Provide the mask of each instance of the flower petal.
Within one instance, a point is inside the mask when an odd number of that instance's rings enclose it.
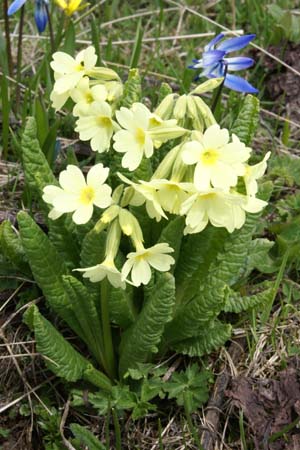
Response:
[[[205,51],[209,51],[213,49],[214,49],[216,43],[217,44],[224,36],[224,34],[222,33],[220,33],[211,40],[204,48]]]
[[[15,13],[16,12],[25,4],[26,0],[15,0],[10,6],[8,9],[7,13],[8,15],[9,16]]]
[[[73,165],[68,165],[66,169],[67,170],[62,171],[59,176],[59,182],[62,188],[67,192],[76,194],[80,194],[81,189],[83,189],[86,185],[86,183],[83,175],[81,171],[77,166]]]
[[[96,189],[105,182],[108,176],[109,172],[109,168],[104,167],[102,163],[98,163],[90,169],[87,175],[87,185],[90,186],[94,187]]]
[[[77,208],[72,217],[73,221],[77,224],[84,224],[88,222],[91,218],[93,213],[93,205],[91,204],[87,205],[81,205]]]
[[[226,64],[229,71],[237,71],[246,69],[250,67],[254,64],[254,60],[252,58],[244,57],[234,57],[230,58],[224,58],[223,62]]]
[[[224,85],[229,88],[236,91],[241,92],[250,93],[255,94],[253,93],[258,93],[259,91],[244,79],[238,76],[227,74],[225,80]]]
[[[242,49],[243,48],[248,45],[250,41],[254,39],[257,36],[254,34],[248,34],[250,35],[246,35],[224,40],[218,47],[218,50],[222,50],[226,52],[226,53]]]

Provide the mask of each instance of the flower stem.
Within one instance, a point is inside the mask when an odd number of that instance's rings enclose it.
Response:
[[[52,21],[50,13],[48,4],[45,3],[45,6],[48,20],[49,32],[50,38],[51,52],[53,53],[55,50],[54,34],[53,33]]]
[[[224,84],[227,73],[227,69],[228,69],[227,65],[225,65],[224,74],[224,78],[222,82],[218,88],[215,95],[213,99],[213,102],[211,108],[212,113],[214,114],[220,99],[221,94],[223,89]]]
[[[9,18],[7,13],[8,9],[8,0],[4,0],[3,3],[3,8],[4,24],[5,28],[6,48],[7,55],[8,71],[10,76],[12,77],[13,73],[12,57],[11,50],[10,32],[9,27]]]
[[[24,22],[25,4],[24,4],[21,9],[20,19],[19,26],[18,47],[17,54],[17,76],[16,97],[16,110],[18,113],[18,109],[20,104],[20,80],[21,76],[22,56],[22,44],[23,32]]]
[[[104,354],[106,361],[106,365],[108,373],[111,379],[116,379],[116,370],[114,354],[112,338],[110,323],[109,312],[108,300],[109,288],[109,284],[107,278],[104,278],[101,282],[101,316],[103,332],[103,336]]]

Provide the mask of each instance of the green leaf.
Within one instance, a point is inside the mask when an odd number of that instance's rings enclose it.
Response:
[[[131,286],[127,285],[126,290],[119,288],[114,288],[112,285],[109,292],[109,313],[111,322],[115,323],[125,330],[135,321],[137,313],[133,301],[133,290]]]
[[[79,354],[64,338],[53,326],[53,325],[40,314],[37,307],[34,304],[31,308],[33,312],[32,313],[34,331],[37,349],[44,357],[45,363],[47,366],[53,373],[69,382],[74,382],[85,378],[85,372],[90,369],[91,365],[89,361]],[[107,377],[99,372],[100,376],[103,381],[102,388],[108,391],[111,387],[111,383]]]
[[[278,270],[279,268],[278,264],[269,256],[270,249],[274,246],[274,242],[264,238],[258,238],[251,241],[250,244],[248,257],[247,264],[247,272],[250,273],[254,269],[256,269],[263,273],[272,273]]]
[[[72,20],[69,20],[66,28],[64,44],[63,45],[61,51],[67,53],[72,56],[75,52],[75,40],[76,42],[75,28]]]
[[[144,32],[144,28],[142,26],[141,19],[140,19],[137,26],[135,40],[133,49],[130,62],[130,69],[138,67],[138,63],[142,47],[142,41]]]
[[[34,278],[45,296],[49,305],[78,335],[82,337],[82,330],[71,308],[70,302],[63,285],[62,276],[68,273],[66,266],[47,236],[27,213],[21,211],[18,215],[18,220],[20,233],[22,244],[29,262]]]
[[[35,119],[33,117],[29,117],[26,124],[22,139],[22,162],[24,170],[26,182],[29,188],[40,193],[40,189],[49,184],[57,185],[57,181],[52,172],[44,154],[41,149],[37,137],[37,128]],[[39,182],[36,182],[38,178]]]
[[[273,287],[269,287],[269,288],[257,293],[253,295],[243,296],[229,288],[229,294],[226,299],[224,310],[226,312],[240,313],[241,312],[261,305],[262,306],[270,301],[273,293]],[[254,286],[251,288],[253,289],[256,287]]]
[[[85,427],[79,425],[74,423],[73,422],[70,426],[72,432],[76,438],[80,441],[80,445],[83,446],[89,450],[106,450],[106,447],[98,440],[94,434]]]
[[[169,273],[159,273],[156,277],[156,282],[152,282],[150,287],[145,288],[145,300],[144,305],[138,317],[133,325],[123,334],[120,349],[120,364],[119,369],[121,377],[127,372],[128,368],[134,368],[137,363],[147,361],[151,353],[157,352],[157,346],[160,342],[166,323],[171,320],[175,301],[175,284],[174,277]]]
[[[246,145],[250,145],[252,141],[258,125],[259,117],[259,113],[260,107],[258,98],[249,94],[245,98],[241,109],[238,116],[233,125],[230,132],[236,134],[242,142]]]
[[[198,364],[193,364],[184,371],[177,373],[176,371],[169,382],[165,383],[164,389],[168,394],[168,398],[171,399],[175,398],[178,405],[182,407],[187,399],[188,412],[191,413],[197,409],[208,400],[209,394],[208,382],[211,376],[211,373],[207,371],[200,372]]]
[[[225,304],[226,292],[226,284],[212,275],[209,275],[203,284],[201,284],[197,293],[188,303],[181,305],[177,308],[175,317],[171,323],[167,325],[164,335],[164,339],[169,343],[177,342],[198,335],[201,331],[201,329],[205,329],[209,324],[222,310]]]
[[[178,303],[189,301],[196,293],[202,280],[204,280],[208,273],[210,265],[216,257],[217,253],[223,250],[224,242],[228,235],[228,232],[223,228],[208,226],[203,232],[186,236],[183,240],[179,257],[175,272],[176,286],[176,298]]]
[[[281,156],[276,156],[271,159],[268,165],[268,175],[278,183],[281,180],[287,183],[291,187],[295,185],[300,186],[300,162],[299,158],[295,158],[288,155],[279,155]]]
[[[80,258],[79,251],[79,245],[76,239],[74,239],[74,234],[68,225],[67,220],[64,216],[54,220],[49,219],[48,224],[49,231],[48,236],[51,242],[61,257],[65,264],[70,270],[79,267],[79,262]]]
[[[141,98],[142,95],[141,90],[141,81],[138,69],[131,68],[133,69],[130,69],[127,81],[125,83],[123,96],[121,102],[121,106],[125,107],[130,108],[134,102],[139,102]]]
[[[181,341],[177,343],[172,346],[177,352],[187,355],[191,357],[200,357],[206,354],[210,354],[211,352],[220,348],[231,337],[232,329],[231,325],[222,323],[218,320],[214,320],[206,327],[202,328],[197,336],[187,339]]]
[[[163,230],[157,243],[167,243],[170,247],[174,249],[172,256],[175,260],[175,264],[172,267],[171,271],[174,272],[179,257],[183,234],[183,230],[185,226],[185,222],[183,217],[178,217],[168,222],[166,226]]]
[[[157,106],[159,105],[164,98],[168,95],[173,93],[171,86],[167,83],[163,82],[164,83],[161,83],[158,94]]]
[[[26,274],[30,274],[30,271],[25,253],[22,245],[20,236],[13,229],[11,224],[8,220],[4,220],[0,226],[0,243],[1,251],[6,258],[18,269],[22,272]]]
[[[102,329],[101,325],[94,302],[87,289],[81,282],[72,276],[63,276],[62,278],[64,287],[68,295],[72,310],[78,321],[81,327],[83,338],[92,354],[94,355],[98,363],[102,365],[103,359],[103,354],[102,350],[103,346],[102,337]]]
[[[81,255],[80,253],[81,261],[81,267],[91,267],[100,263],[104,261],[105,255],[106,233],[104,232],[98,233],[94,230],[90,230],[85,236],[82,242]]]

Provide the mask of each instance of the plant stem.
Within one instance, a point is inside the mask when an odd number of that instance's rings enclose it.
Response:
[[[20,19],[19,26],[18,47],[17,56],[17,76],[16,97],[16,111],[17,113],[19,109],[20,99],[20,80],[21,76],[22,56],[22,42],[23,32],[24,22],[25,4],[24,4],[21,9]]]
[[[113,421],[114,425],[115,435],[115,444],[116,450],[121,450],[121,434],[120,425],[118,419],[117,413],[114,407],[111,409],[112,413]]]
[[[222,92],[225,80],[227,73],[228,68],[226,64],[225,66],[224,73],[224,78],[222,82],[218,88],[218,89],[215,96],[214,97],[211,109],[212,113],[214,114],[215,111],[219,102],[220,97]]]
[[[108,278],[104,278],[101,283],[101,316],[103,333],[104,355],[105,356],[108,373],[111,379],[116,379],[116,371],[114,354],[111,331],[109,313],[108,299],[109,289],[109,283],[107,279]]]
[[[12,57],[11,50],[10,32],[9,27],[9,18],[7,13],[8,9],[8,0],[4,0],[3,3],[3,12],[5,28],[6,48],[7,53],[8,71],[10,76],[12,77],[13,73]]]
[[[48,4],[45,3],[45,6],[48,20],[49,32],[50,38],[51,52],[53,53],[55,50],[54,34],[53,33],[52,21],[50,13]]]
[[[204,450],[203,446],[201,445],[199,437],[197,432],[194,426],[191,416],[188,404],[187,396],[186,392],[183,392],[184,404],[184,408],[185,414],[190,432],[193,437],[194,441],[197,446],[198,450]]]

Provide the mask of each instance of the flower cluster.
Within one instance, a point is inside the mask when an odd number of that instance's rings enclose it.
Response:
[[[193,64],[188,67],[196,70],[203,69],[200,75],[210,78],[224,77],[224,85],[230,89],[240,92],[253,93],[251,94],[258,93],[257,89],[244,79],[228,72],[234,72],[247,69],[254,64],[254,59],[247,57],[227,57],[228,53],[242,49],[249,44],[249,42],[255,38],[255,34],[246,35],[223,40],[224,34],[220,33],[206,45],[201,59],[194,59]]]
[[[105,259],[92,267],[77,269],[93,282],[101,281],[106,277],[113,286],[125,288],[126,282],[137,286],[150,283],[152,268],[161,272],[169,271],[175,260],[170,254],[174,251],[167,243],[159,242],[149,247],[145,247],[142,227],[134,213],[135,207],[144,205],[147,215],[158,222],[169,219],[171,214],[185,217],[184,234],[200,233],[208,224],[217,227],[225,227],[229,233],[242,227],[245,222],[247,212],[251,213],[260,212],[267,203],[256,197],[258,189],[257,180],[264,175],[270,153],[266,154],[261,162],[252,166],[248,164],[252,150],[226,129],[221,129],[209,108],[198,95],[202,92],[217,87],[222,80],[216,79],[208,81],[187,95],[181,96],[169,94],[152,113],[143,103],[133,103],[130,108],[119,106],[122,90],[122,84],[116,73],[105,68],[96,67],[96,56],[92,46],[77,55],[75,59],[61,52],[54,54],[51,65],[55,72],[55,85],[51,96],[54,107],[60,108],[70,96],[74,102],[73,115],[77,118],[76,129],[81,140],[89,140],[93,151],[100,153],[107,152],[113,157],[114,152],[123,154],[118,174],[120,183],[113,191],[109,185],[109,169],[98,163],[91,168],[85,177],[77,166],[69,165],[59,176],[59,186],[45,186],[43,200],[53,206],[48,216],[54,220],[63,214],[72,212],[73,221],[77,224],[86,224],[93,216],[97,221],[95,228],[96,232],[106,232]],[[158,165],[150,180],[139,179],[138,169],[143,159],[151,158],[155,152],[160,152],[164,143],[172,139],[169,149]],[[133,251],[129,252],[125,261],[120,255],[123,240],[122,235],[132,243]],[[130,179],[124,175],[123,168],[135,173],[134,179]]]

